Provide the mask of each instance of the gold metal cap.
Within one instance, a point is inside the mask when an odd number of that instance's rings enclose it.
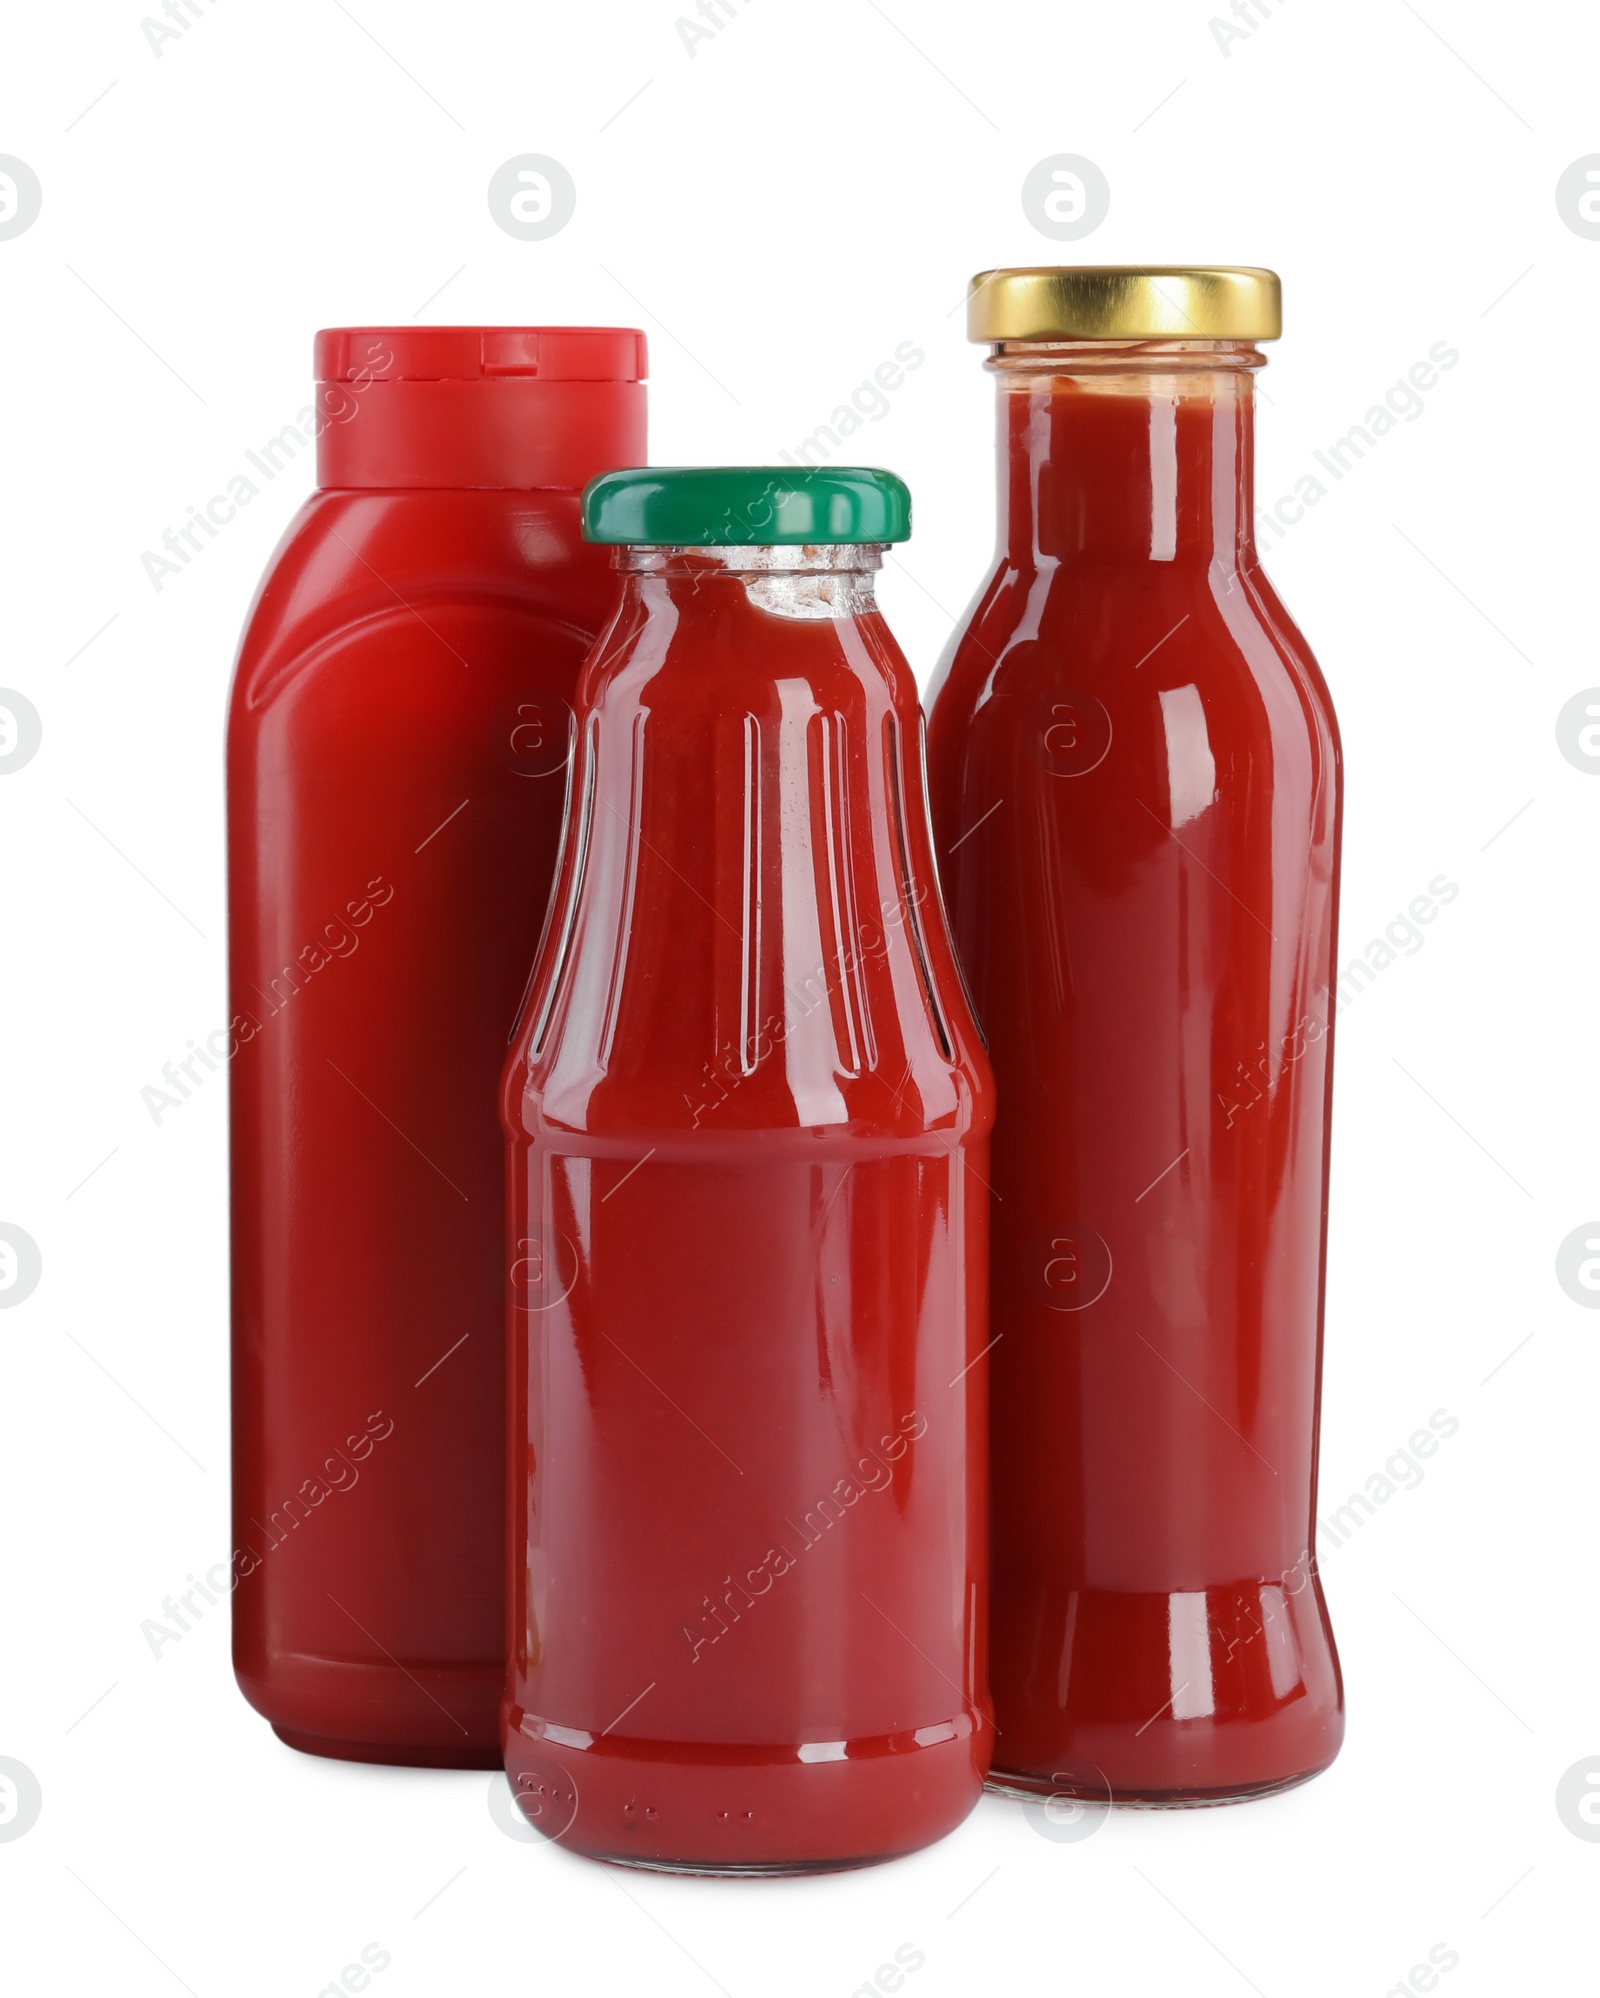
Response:
[[[1090,266],[1013,268],[981,272],[972,279],[968,299],[968,338],[979,342],[1166,339],[1271,340],[1281,335],[1281,284],[1276,272],[1250,267]]]

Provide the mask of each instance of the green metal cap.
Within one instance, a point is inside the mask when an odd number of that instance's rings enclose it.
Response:
[[[910,495],[904,483],[890,472],[865,468],[737,467],[651,467],[611,471],[589,482],[582,497],[582,527],[585,540],[600,544],[662,546],[751,546],[904,542],[910,534]]]

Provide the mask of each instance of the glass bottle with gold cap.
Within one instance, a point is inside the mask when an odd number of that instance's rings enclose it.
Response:
[[[972,282],[968,321],[999,387],[999,536],[996,563],[938,673],[928,723],[936,843],[958,947],[997,1076],[991,1276],[993,1520],[991,1668],[998,1733],[994,1784],[1019,1791],[1190,1805],[1255,1795],[1304,1779],[1330,1763],[1342,1738],[1342,1685],[1315,1560],[1314,1529],[1341,781],[1337,725],[1322,674],[1260,567],[1252,532],[1253,376],[1280,327],[1279,279],[1264,269],[1085,268],[988,271]]]

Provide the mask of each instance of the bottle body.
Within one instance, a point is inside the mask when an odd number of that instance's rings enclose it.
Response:
[[[280,547],[248,625],[234,682],[229,725],[230,965],[234,1358],[235,1666],[244,1693],[293,1746],[362,1759],[495,1767],[503,1634],[503,1211],[496,1104],[499,1070],[541,926],[557,851],[574,688],[583,653],[615,602],[605,561],[581,542],[575,491],[348,490],[315,494]]]
[[[1250,533],[1250,375],[1255,352],[1151,342],[1139,348],[999,354],[1002,551],[997,568],[941,671],[929,723],[933,814],[957,946],[997,1073],[992,1311],[995,1451],[992,1668],[1000,1742],[994,1779],[1017,1788],[1172,1802],[1218,1801],[1294,1782],[1331,1761],[1342,1732],[1342,1692],[1312,1543],[1325,1236],[1340,780],[1335,718],[1319,670],[1257,565]]]
[[[504,1720],[507,1770],[531,1820],[579,1851],[636,1864],[708,1872],[784,1872],[856,1864],[926,1843],[967,1814],[980,1789],[990,1738],[984,1672],[986,1142],[992,1085],[973,1038],[933,886],[914,685],[874,608],[816,613],[815,604],[850,582],[735,572],[713,552],[651,558],[585,671],[566,845],[547,938],[505,1082],[510,1240],[511,1657]]]

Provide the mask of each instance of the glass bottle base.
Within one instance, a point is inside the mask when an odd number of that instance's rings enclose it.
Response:
[[[1323,1772],[1322,1767],[1287,1776],[1211,1790],[1179,1790],[1115,1791],[1108,1797],[1104,1789],[1090,1784],[1077,1786],[991,1771],[984,1785],[986,1792],[1024,1803],[1038,1803],[1047,1799],[1069,1797],[1090,1803],[1122,1809],[1163,1810],[1201,1809],[1259,1800],[1303,1785]]]
[[[1032,1800],[1055,1797],[1093,1805],[1180,1809],[1247,1801],[1293,1787],[1330,1766],[1343,1736],[1342,1690],[1321,1587],[1313,1575],[1298,1587],[1250,1578],[1216,1587],[1175,1592],[1021,1588],[1002,1581],[995,1589],[991,1672],[998,1727],[998,1760],[988,1773],[989,1787]]]
[[[707,1877],[769,1877],[853,1870],[903,1856],[952,1831],[975,1808],[992,1744],[991,1728],[970,1714],[898,1734],[785,1746],[627,1738],[559,1727],[512,1707],[505,1735],[505,1769],[519,1807],[530,1824],[550,1840],[605,1864]]]
[[[602,1863],[632,1870],[702,1878],[768,1878],[801,1877],[863,1869],[903,1855],[899,1853],[875,1854],[852,1858],[822,1859],[808,1862],[744,1863],[708,1863],[641,1858],[635,1855],[595,1853],[589,1855]]]

